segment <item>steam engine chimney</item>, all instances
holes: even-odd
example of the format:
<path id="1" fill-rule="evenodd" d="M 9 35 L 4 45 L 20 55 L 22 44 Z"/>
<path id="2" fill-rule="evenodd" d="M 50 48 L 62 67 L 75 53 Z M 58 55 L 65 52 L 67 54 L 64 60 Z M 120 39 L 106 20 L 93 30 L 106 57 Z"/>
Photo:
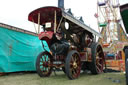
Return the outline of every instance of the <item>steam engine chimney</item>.
<path id="1" fill-rule="evenodd" d="M 58 0 L 58 7 L 62 9 L 64 9 L 64 0 Z"/>

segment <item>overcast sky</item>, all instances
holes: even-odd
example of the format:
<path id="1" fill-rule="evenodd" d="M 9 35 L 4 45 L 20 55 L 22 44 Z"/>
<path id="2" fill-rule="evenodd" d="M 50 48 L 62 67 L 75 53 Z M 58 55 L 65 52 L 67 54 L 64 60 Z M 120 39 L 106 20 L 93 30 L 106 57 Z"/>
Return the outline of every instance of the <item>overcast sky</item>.
<path id="1" fill-rule="evenodd" d="M 58 0 L 1 0 L 0 9 L 0 23 L 3 23 L 18 27 L 24 29 L 35 32 L 33 24 L 32 23 L 28 21 L 28 14 L 32 11 L 38 8 L 45 6 L 57 6 L 58 2 Z M 83 16 L 83 21 L 84 19 L 85 24 L 90 25 L 93 29 L 97 30 L 97 20 L 94 16 L 94 15 L 97 11 L 97 0 L 65 0 L 65 9 L 71 8 L 74 15 L 78 17 L 81 16 Z M 121 4 L 128 3 L 128 0 L 120 0 L 120 2 Z"/>

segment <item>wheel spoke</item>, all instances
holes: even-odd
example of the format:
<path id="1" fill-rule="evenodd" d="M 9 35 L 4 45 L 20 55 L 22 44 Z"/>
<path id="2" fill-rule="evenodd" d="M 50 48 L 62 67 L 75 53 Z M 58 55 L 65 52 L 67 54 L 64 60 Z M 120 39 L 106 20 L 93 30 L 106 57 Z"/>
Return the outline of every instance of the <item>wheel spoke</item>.
<path id="1" fill-rule="evenodd" d="M 76 62 L 79 62 L 80 61 L 78 57 L 77 56 Z"/>
<path id="2" fill-rule="evenodd" d="M 71 58 L 71 61 L 75 61 L 73 55 Z"/>
<path id="3" fill-rule="evenodd" d="M 72 70 L 72 74 L 74 77 L 77 73 L 77 70 L 73 68 Z"/>
<path id="4" fill-rule="evenodd" d="M 41 57 L 40 60 L 41 63 L 43 61 Z"/>
<path id="5" fill-rule="evenodd" d="M 40 62 L 40 66 L 44 65 L 43 64 L 43 62 Z"/>
<path id="6" fill-rule="evenodd" d="M 98 54 L 102 53 L 101 49 L 99 52 L 98 50 Z"/>
<path id="7" fill-rule="evenodd" d="M 73 67 L 72 69 L 73 75 L 75 73 L 75 69 Z"/>
<path id="8" fill-rule="evenodd" d="M 46 61 L 46 54 L 44 57 L 44 61 Z"/>
<path id="9" fill-rule="evenodd" d="M 72 68 L 74 67 L 70 68 L 70 71 L 73 75 L 74 68 Z"/>
<path id="10" fill-rule="evenodd" d="M 102 63 L 101 65 L 98 61 L 97 64 L 97 65 L 101 67 L 102 67 Z"/>
<path id="11" fill-rule="evenodd" d="M 103 58 L 101 57 L 96 57 L 96 61 L 99 62 L 103 60 Z"/>
<path id="12" fill-rule="evenodd" d="M 74 61 L 77 61 L 78 57 L 77 54 L 74 54 L 74 59 L 75 57 Z"/>
<path id="13" fill-rule="evenodd" d="M 101 73 L 101 70 L 96 64 L 96 67 L 99 73 L 100 71 Z"/>
<path id="14" fill-rule="evenodd" d="M 70 62 L 70 66 L 73 66 L 73 64 L 74 63 Z"/>
<path id="15" fill-rule="evenodd" d="M 80 66 L 80 62 L 78 60 L 77 64 L 78 68 Z"/>
<path id="16" fill-rule="evenodd" d="M 99 52 L 98 50 L 96 54 L 97 54 L 99 57 L 100 53 L 102 53 L 101 49 Z"/>

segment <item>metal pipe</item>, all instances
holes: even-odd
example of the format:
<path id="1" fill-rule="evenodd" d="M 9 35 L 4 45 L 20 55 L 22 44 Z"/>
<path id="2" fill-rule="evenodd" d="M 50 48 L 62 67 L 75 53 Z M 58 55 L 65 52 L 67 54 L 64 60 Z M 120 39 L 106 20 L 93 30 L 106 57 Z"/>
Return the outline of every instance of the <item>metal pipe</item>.
<path id="1" fill-rule="evenodd" d="M 58 7 L 64 9 L 64 0 L 58 0 Z"/>

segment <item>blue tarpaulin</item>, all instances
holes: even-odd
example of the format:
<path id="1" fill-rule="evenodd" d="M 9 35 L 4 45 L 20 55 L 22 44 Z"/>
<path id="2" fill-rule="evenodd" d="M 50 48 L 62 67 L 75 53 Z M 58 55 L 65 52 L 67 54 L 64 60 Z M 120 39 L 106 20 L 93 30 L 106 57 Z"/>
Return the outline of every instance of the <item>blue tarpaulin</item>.
<path id="1" fill-rule="evenodd" d="M 8 72 L 25 71 L 34 71 L 36 70 L 35 65 L 36 59 L 39 53 L 43 51 L 44 51 L 42 47 L 41 41 L 37 38 L 39 37 L 33 35 L 27 34 L 20 32 L 19 32 L 12 30 L 2 27 L 0 27 L 0 72 Z M 46 46 L 44 47 L 47 47 L 47 44 L 45 43 Z"/>

